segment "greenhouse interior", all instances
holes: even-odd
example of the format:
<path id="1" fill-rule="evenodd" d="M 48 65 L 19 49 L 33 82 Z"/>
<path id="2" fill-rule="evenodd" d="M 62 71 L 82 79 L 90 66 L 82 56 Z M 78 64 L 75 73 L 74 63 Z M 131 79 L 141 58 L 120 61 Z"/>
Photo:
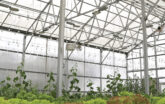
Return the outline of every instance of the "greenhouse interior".
<path id="1" fill-rule="evenodd" d="M 0 0 L 0 104 L 165 104 L 165 0 Z"/>

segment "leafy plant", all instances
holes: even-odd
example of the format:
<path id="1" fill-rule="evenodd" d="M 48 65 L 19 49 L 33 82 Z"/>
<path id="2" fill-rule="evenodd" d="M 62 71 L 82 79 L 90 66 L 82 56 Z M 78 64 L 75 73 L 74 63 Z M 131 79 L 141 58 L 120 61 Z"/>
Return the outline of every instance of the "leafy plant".
<path id="1" fill-rule="evenodd" d="M 157 104 L 157 102 L 162 98 L 160 97 L 151 97 L 151 104 Z"/>
<path id="2" fill-rule="evenodd" d="M 87 96 L 91 97 L 89 98 L 94 98 L 96 96 L 96 92 L 94 90 L 93 86 L 93 82 L 92 81 L 88 81 L 87 88 L 88 86 L 89 90 L 87 93 Z"/>
<path id="3" fill-rule="evenodd" d="M 5 102 L 8 102 L 10 104 L 29 104 L 29 102 L 28 101 L 15 98 L 14 99 L 10 99 L 7 101 Z"/>
<path id="4" fill-rule="evenodd" d="M 156 88 L 156 82 L 151 76 L 150 79 L 150 94 L 153 95 L 157 95 L 158 94 L 158 90 Z"/>
<path id="5" fill-rule="evenodd" d="M 49 95 L 45 94 L 39 94 L 38 97 L 38 99 L 43 100 L 47 100 L 51 102 L 52 102 L 56 99 L 55 98 Z"/>
<path id="6" fill-rule="evenodd" d="M 16 97 L 20 99 L 22 99 L 26 100 L 31 101 L 35 99 L 37 99 L 37 95 L 33 94 L 32 92 L 28 92 L 24 90 L 21 90 L 17 95 Z"/>
<path id="7" fill-rule="evenodd" d="M 34 100 L 29 104 L 51 104 L 51 102 L 46 100 Z"/>
<path id="8" fill-rule="evenodd" d="M 13 79 L 9 77 L 6 77 L 6 79 L 0 82 L 0 87 L 1 85 L 0 92 L 0 96 L 3 96 L 7 98 L 15 98 L 17 94 L 22 89 L 26 90 L 30 90 L 31 88 L 31 81 L 26 81 L 26 75 L 24 71 L 21 69 L 23 69 L 23 65 L 21 62 L 21 65 L 17 67 L 16 73 L 16 77 L 13 78 Z"/>
<path id="9" fill-rule="evenodd" d="M 134 94 L 134 93 L 126 91 L 123 91 L 118 94 L 120 96 L 133 96 Z"/>
<path id="10" fill-rule="evenodd" d="M 97 99 L 93 99 L 88 101 L 83 102 L 83 104 L 107 104 L 106 100 L 99 98 L 95 98 Z"/>
<path id="11" fill-rule="evenodd" d="M 110 75 L 107 75 L 107 79 L 109 80 L 106 81 L 107 85 L 106 86 L 108 90 L 107 89 L 107 93 L 112 94 L 114 96 L 115 96 L 119 93 L 117 92 L 121 92 L 123 89 L 123 83 L 122 85 L 123 81 L 121 78 L 121 75 L 119 74 L 118 73 L 116 77 L 114 77 L 113 81 Z"/>
<path id="12" fill-rule="evenodd" d="M 156 104 L 165 104 L 165 97 L 161 98 L 160 100 L 158 100 Z"/>
<path id="13" fill-rule="evenodd" d="M 126 80 L 126 81 L 124 85 L 124 89 L 127 91 L 132 92 L 137 94 L 140 93 L 144 93 L 144 89 L 145 89 L 143 85 L 143 81 L 142 83 L 141 81 L 135 74 L 134 79 L 129 78 L 127 79 Z"/>
<path id="14" fill-rule="evenodd" d="M 129 96 L 115 96 L 109 99 L 110 100 L 106 103 L 109 104 L 149 104 L 149 100 L 143 96 L 138 94 L 137 95 Z"/>
<path id="15" fill-rule="evenodd" d="M 27 90 L 31 89 L 31 81 L 29 80 L 30 81 L 26 81 L 27 76 L 24 70 L 22 70 L 24 66 L 22 62 L 21 65 L 17 67 L 16 74 L 17 75 L 13 80 L 13 81 L 15 85 L 15 87 L 20 88 L 18 89 L 23 89 Z"/>
<path id="16" fill-rule="evenodd" d="M 76 65 L 72 67 L 70 71 L 71 73 L 72 74 L 68 76 L 68 79 L 72 78 L 72 80 L 70 82 L 69 91 L 63 90 L 63 94 L 65 98 L 69 100 L 72 99 L 79 99 L 81 96 L 80 90 L 81 92 L 81 90 L 79 86 L 78 87 L 79 81 L 77 77 L 77 65 Z M 72 94 L 70 93 L 74 91 L 76 93 L 72 93 Z"/>
<path id="17" fill-rule="evenodd" d="M 96 97 L 101 97 L 101 98 L 105 96 L 103 95 L 100 87 L 97 87 L 97 92 Z"/>
<path id="18" fill-rule="evenodd" d="M 52 72 L 48 74 L 47 75 L 48 78 L 47 85 L 45 85 L 44 90 L 50 92 L 48 93 L 54 97 L 56 97 L 56 88 L 54 74 Z"/>
<path id="19" fill-rule="evenodd" d="M 0 86 L 0 96 L 3 96 L 7 98 L 11 98 L 15 97 L 18 92 L 18 88 L 17 90 L 14 86 L 13 88 L 11 83 L 10 85 L 11 81 L 11 78 L 10 77 L 6 77 L 6 80 L 1 81 L 0 84 L 1 88 Z"/>

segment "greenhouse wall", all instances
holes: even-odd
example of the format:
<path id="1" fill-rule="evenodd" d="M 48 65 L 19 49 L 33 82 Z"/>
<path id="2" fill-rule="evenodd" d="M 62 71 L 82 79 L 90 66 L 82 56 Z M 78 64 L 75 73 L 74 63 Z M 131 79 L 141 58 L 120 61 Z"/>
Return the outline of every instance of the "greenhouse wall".
<path id="1" fill-rule="evenodd" d="M 165 48 L 164 41 L 164 36 L 160 35 L 159 38 L 159 40 L 156 40 L 156 44 L 154 44 L 154 40 L 153 36 L 150 40 L 148 40 L 152 46 L 149 46 L 148 49 L 148 58 L 149 66 L 148 64 L 149 68 L 149 76 L 156 79 L 157 77 L 159 85 L 161 91 L 162 90 L 165 88 L 165 76 L 164 78 L 165 70 L 165 55 L 164 46 Z M 136 48 L 128 54 L 127 60 L 128 62 L 128 77 L 133 78 L 137 77 L 141 79 L 144 78 L 144 69 L 143 64 L 144 66 L 143 59 L 143 52 L 142 45 Z"/>
<path id="2" fill-rule="evenodd" d="M 122 53 L 112 52 L 114 51 L 102 50 L 97 48 L 93 48 L 85 46 L 84 47 L 83 45 L 81 50 L 76 50 L 72 52 L 69 51 L 69 52 L 65 50 L 64 54 L 65 60 L 64 76 L 68 73 L 70 74 L 69 70 L 74 66 L 77 65 L 78 72 L 79 86 L 81 89 L 81 91 L 85 92 L 89 90 L 86 86 L 88 81 L 92 81 L 94 84 L 95 91 L 97 87 L 101 87 L 103 91 L 106 87 L 106 76 L 109 74 L 113 76 L 116 73 L 120 73 L 122 79 L 126 79 L 127 76 L 126 71 L 127 68 L 126 63 L 126 55 Z M 47 79 L 46 74 L 52 72 L 53 72 L 56 79 L 57 72 L 57 68 L 58 46 L 58 42 L 57 40 L 49 39 L 38 37 L 33 37 L 33 38 L 29 45 L 26 52 L 25 58 L 24 71 L 25 69 L 27 75 L 27 79 L 28 79 L 32 80 L 33 86 L 37 87 L 35 88 L 43 89 L 47 81 Z M 0 31 L 0 59 L 1 57 L 0 64 L 0 80 L 4 79 L 8 76 L 15 76 L 15 71 L 22 61 L 23 40 L 24 36 L 24 34 L 7 31 Z M 27 36 L 26 41 L 26 45 L 30 39 L 30 36 Z M 67 83 L 66 77 L 63 78 L 65 84 L 66 83 Z"/>

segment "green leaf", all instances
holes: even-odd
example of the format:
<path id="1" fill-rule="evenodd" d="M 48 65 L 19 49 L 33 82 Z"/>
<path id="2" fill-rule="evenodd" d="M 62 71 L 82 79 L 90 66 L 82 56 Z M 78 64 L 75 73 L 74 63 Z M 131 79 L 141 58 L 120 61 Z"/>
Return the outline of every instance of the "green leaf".
<path id="1" fill-rule="evenodd" d="M 17 87 L 21 87 L 21 85 L 22 84 L 18 83 L 14 85 Z"/>
<path id="2" fill-rule="evenodd" d="M 18 79 L 20 78 L 16 77 L 12 80 L 15 82 L 19 80 Z"/>
<path id="3" fill-rule="evenodd" d="M 9 77 L 5 78 L 9 81 L 12 79 Z"/>
<path id="4" fill-rule="evenodd" d="M 50 85 L 47 85 L 43 88 L 46 90 L 49 86 Z"/>
<path id="5" fill-rule="evenodd" d="M 0 82 L 0 84 L 4 84 L 5 82 L 5 80 L 4 80 Z"/>

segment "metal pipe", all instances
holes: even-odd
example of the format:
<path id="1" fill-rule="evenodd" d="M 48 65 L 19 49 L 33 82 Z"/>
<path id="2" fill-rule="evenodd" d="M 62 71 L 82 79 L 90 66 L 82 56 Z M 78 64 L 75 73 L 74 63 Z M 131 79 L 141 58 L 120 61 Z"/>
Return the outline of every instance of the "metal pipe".
<path id="1" fill-rule="evenodd" d="M 100 90 L 103 91 L 102 80 L 102 73 L 103 71 L 102 68 L 103 70 L 102 65 L 102 56 L 103 52 L 101 48 L 100 50 Z"/>
<path id="2" fill-rule="evenodd" d="M 22 64 L 24 65 L 25 63 L 25 54 L 26 54 L 24 50 L 25 50 L 26 44 L 26 36 L 24 36 L 23 39 L 23 44 L 22 57 Z M 24 66 L 23 67 L 24 70 Z"/>
<path id="3" fill-rule="evenodd" d="M 58 65 L 57 74 L 58 72 L 57 81 L 57 97 L 58 97 L 62 96 L 62 92 L 63 86 L 62 87 L 63 77 L 63 69 L 64 55 L 64 39 L 65 25 L 65 10 L 66 0 L 61 0 L 60 7 L 60 18 L 59 33 L 58 48 Z"/>
<path id="4" fill-rule="evenodd" d="M 141 0 L 141 6 L 142 12 L 142 16 L 141 20 L 143 29 L 143 47 L 144 61 L 144 66 L 145 72 L 144 70 L 145 80 L 145 93 L 149 95 L 149 82 L 148 67 L 148 51 L 147 47 L 148 49 L 147 42 L 147 37 L 146 24 L 146 20 L 145 5 L 145 1 L 143 0 Z"/>
<path id="5" fill-rule="evenodd" d="M 155 33 L 153 37 L 154 39 L 154 52 L 155 56 L 154 54 L 155 58 L 155 67 L 156 71 L 155 69 L 156 73 L 156 88 L 159 92 L 159 82 L 158 75 L 158 71 L 157 67 L 158 69 L 157 58 L 157 49 L 156 42 L 156 38 Z M 157 93 L 158 95 L 158 92 Z"/>

